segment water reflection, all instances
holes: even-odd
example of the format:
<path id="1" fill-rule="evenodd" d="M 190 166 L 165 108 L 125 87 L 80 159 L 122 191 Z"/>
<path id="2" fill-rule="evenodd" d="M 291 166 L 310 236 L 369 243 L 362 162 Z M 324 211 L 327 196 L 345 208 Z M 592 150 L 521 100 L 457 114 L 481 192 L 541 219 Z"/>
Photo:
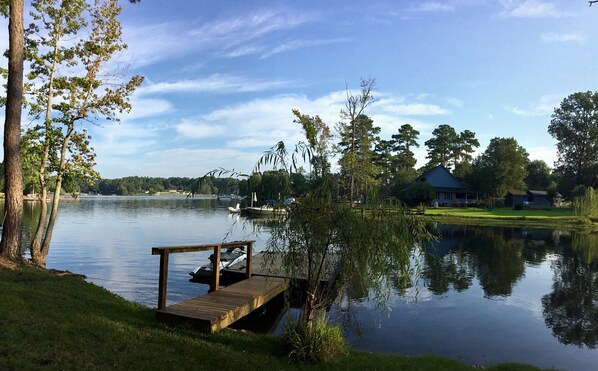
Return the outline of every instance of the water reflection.
<path id="1" fill-rule="evenodd" d="M 431 227 L 442 239 L 425 247 L 424 261 L 422 275 L 426 288 L 436 295 L 442 295 L 452 290 L 459 292 L 469 289 L 476 278 L 486 297 L 507 297 L 511 295 L 515 286 L 525 275 L 527 269 L 549 262 L 553 275 L 552 292 L 541 297 L 544 319 L 546 324 L 561 343 L 596 348 L 598 340 L 598 233 L 578 232 L 568 233 L 546 230 L 530 230 L 515 228 L 493 228 L 438 225 Z"/>
<path id="2" fill-rule="evenodd" d="M 554 335 L 561 343 L 596 348 L 598 340 L 598 233 L 576 233 L 568 238 L 564 238 L 558 248 L 558 254 L 552 263 L 554 274 L 553 292 L 542 297 L 543 311 L 546 324 L 551 328 Z"/>

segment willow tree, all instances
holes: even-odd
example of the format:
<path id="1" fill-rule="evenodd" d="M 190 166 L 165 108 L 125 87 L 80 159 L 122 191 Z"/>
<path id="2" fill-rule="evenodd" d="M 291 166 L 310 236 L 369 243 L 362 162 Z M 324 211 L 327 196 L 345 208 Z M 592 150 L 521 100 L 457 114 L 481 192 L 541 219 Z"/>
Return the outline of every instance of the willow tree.
<path id="1" fill-rule="evenodd" d="M 283 265 L 289 276 L 302 276 L 307 279 L 301 287 L 306 292 L 301 301 L 302 309 L 297 328 L 308 329 L 312 327 L 322 310 L 330 305 L 335 296 L 331 287 L 321 285 L 333 271 L 339 272 L 337 284 L 342 287 L 346 284 L 357 282 L 364 283 L 375 297 L 383 301 L 390 292 L 392 285 L 388 277 L 395 277 L 402 280 L 409 278 L 409 259 L 412 246 L 430 238 L 423 222 L 404 209 L 390 211 L 378 208 L 363 214 L 346 203 L 334 203 L 330 169 L 325 167 L 311 172 L 312 177 L 318 177 L 314 187 L 297 203 L 291 205 L 284 217 L 277 220 L 271 224 L 271 236 L 267 245 L 268 251 L 282 255 Z M 302 159 L 309 163 L 313 158 L 327 156 L 326 145 L 316 138 L 329 138 L 322 133 L 328 128 L 320 122 L 316 128 L 314 121 L 294 110 L 300 120 L 294 121 L 302 125 L 307 141 L 296 144 L 291 152 L 280 142 L 262 157 L 258 165 L 273 164 L 284 167 L 290 172 L 295 171 L 297 163 Z"/>
<path id="2" fill-rule="evenodd" d="M 27 131 L 25 137 L 28 141 L 26 145 L 28 155 L 38 162 L 37 171 L 42 200 L 38 226 L 31 243 L 31 253 L 33 262 L 38 265 L 45 266 L 54 227 L 57 218 L 60 194 L 64 181 L 74 177 L 97 176 L 93 169 L 95 155 L 90 143 L 91 137 L 85 128 L 85 123 L 98 123 L 100 119 L 118 121 L 117 114 L 130 110 L 129 97 L 144 79 L 140 75 L 124 80 L 110 70 L 110 61 L 127 47 L 121 40 L 122 29 L 117 17 L 122 9 L 116 0 L 95 1 L 91 4 L 84 0 L 35 0 L 32 5 L 34 22 L 27 31 L 28 57 L 32 65 L 31 83 L 35 88 L 31 115 L 38 118 L 38 123 Z M 45 201 L 51 179 L 55 189 L 49 211 Z"/>

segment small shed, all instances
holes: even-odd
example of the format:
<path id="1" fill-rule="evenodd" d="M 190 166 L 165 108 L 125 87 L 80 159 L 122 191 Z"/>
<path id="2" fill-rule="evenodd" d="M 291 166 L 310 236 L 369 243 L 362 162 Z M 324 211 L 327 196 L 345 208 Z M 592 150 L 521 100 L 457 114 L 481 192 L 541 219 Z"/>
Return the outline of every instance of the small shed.
<path id="1" fill-rule="evenodd" d="M 529 202 L 533 205 L 537 207 L 548 207 L 552 206 L 552 201 L 547 191 L 531 190 L 526 191 L 529 195 Z"/>
<path id="2" fill-rule="evenodd" d="M 508 192 L 505 198 L 505 206 L 510 207 L 512 207 L 519 204 L 528 204 L 529 202 L 529 196 L 527 191 L 523 191 L 516 190 Z"/>

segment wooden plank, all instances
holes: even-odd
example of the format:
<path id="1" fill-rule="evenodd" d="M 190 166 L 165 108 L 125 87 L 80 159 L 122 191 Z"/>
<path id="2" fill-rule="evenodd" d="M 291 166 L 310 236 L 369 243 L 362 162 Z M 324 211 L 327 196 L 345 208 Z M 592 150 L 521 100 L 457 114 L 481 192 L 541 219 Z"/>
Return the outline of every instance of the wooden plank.
<path id="1" fill-rule="evenodd" d="M 168 253 L 178 253 L 200 251 L 204 251 L 211 250 L 220 245 L 221 248 L 240 247 L 247 246 L 248 243 L 252 243 L 256 241 L 235 241 L 231 242 L 216 244 L 188 245 L 184 246 L 172 246 L 152 247 L 152 255 L 159 255 L 160 251 L 164 251 Z"/>
<path id="2" fill-rule="evenodd" d="M 206 295 L 175 304 L 157 311 L 156 319 L 166 323 L 186 322 L 203 330 L 212 332 L 226 327 L 264 304 L 288 288 L 288 281 L 285 279 L 254 276 L 248 279 Z"/>
<path id="3" fill-rule="evenodd" d="M 163 309 L 166 305 L 167 286 L 168 272 L 168 259 L 169 257 L 168 252 L 162 251 L 160 254 L 159 280 L 158 299 L 158 309 Z"/>

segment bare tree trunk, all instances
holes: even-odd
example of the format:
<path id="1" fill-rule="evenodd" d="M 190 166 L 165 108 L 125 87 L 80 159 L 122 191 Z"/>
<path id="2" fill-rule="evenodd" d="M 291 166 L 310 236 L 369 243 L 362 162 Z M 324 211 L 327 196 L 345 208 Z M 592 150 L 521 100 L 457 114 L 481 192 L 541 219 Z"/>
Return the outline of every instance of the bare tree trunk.
<path id="1" fill-rule="evenodd" d="M 44 221 L 40 219 L 40 223 L 43 222 L 45 227 L 45 233 L 39 254 L 39 258 L 36 264 L 45 267 L 47 258 L 49 251 L 54 228 L 58 214 L 58 209 L 63 177 L 66 164 L 66 156 L 71 136 L 74 130 L 74 123 L 71 123 L 69 126 L 61 147 L 61 154 L 58 172 L 56 179 L 56 183 L 49 219 L 46 226 L 45 218 Z"/>
<path id="2" fill-rule="evenodd" d="M 23 89 L 23 10 L 24 4 L 23 0 L 11 0 L 10 5 L 9 28 L 9 71 L 5 115 L 4 138 L 5 193 L 5 212 L 3 225 L 2 238 L 0 242 L 0 256 L 13 260 L 20 259 L 23 204 L 23 188 L 20 143 L 21 116 Z"/>

